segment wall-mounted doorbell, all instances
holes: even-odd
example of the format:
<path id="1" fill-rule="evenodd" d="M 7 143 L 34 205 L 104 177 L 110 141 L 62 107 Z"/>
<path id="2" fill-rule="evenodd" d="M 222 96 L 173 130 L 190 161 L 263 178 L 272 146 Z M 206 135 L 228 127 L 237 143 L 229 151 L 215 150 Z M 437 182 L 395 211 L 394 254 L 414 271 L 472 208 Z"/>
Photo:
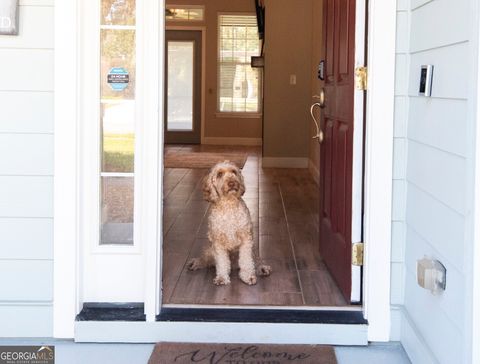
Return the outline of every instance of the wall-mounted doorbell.
<path id="1" fill-rule="evenodd" d="M 430 97 L 432 93 L 433 71 L 434 68 L 433 65 L 422 65 L 421 67 L 420 82 L 419 91 L 419 95 L 423 96 Z"/>

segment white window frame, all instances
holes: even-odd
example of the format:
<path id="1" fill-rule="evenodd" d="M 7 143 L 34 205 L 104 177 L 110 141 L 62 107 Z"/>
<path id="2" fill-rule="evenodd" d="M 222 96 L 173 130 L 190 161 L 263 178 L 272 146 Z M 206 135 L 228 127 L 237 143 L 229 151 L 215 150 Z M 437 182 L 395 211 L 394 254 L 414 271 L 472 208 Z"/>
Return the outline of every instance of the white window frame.
<path id="1" fill-rule="evenodd" d="M 368 341 L 388 341 L 390 336 L 390 271 L 393 144 L 393 116 L 396 22 L 396 1 L 370 0 L 369 5 L 368 55 L 369 77 L 366 117 L 364 238 L 365 242 L 364 293 L 364 315 L 368 320 Z M 82 152 L 79 148 L 82 68 L 80 62 L 83 47 L 81 42 L 83 5 L 88 2 L 73 0 L 57 2 L 55 7 L 55 147 L 54 204 L 54 267 L 53 336 L 57 338 L 74 338 L 75 317 L 81 308 L 80 283 L 79 279 L 81 268 L 79 238 L 81 231 L 79 212 L 82 200 L 78 192 L 82 182 L 80 164 Z M 139 235 L 145 245 L 146 255 L 145 311 L 147 322 L 135 325 L 145 325 L 145 330 L 149 331 L 161 304 L 161 271 L 163 138 L 163 65 L 165 2 L 138 0 L 139 6 L 137 12 L 137 54 L 144 55 L 137 60 L 137 104 L 144 122 L 143 139 L 139 141 L 143 157 L 137 166 L 137 177 L 141 184 L 139 200 L 151 202 L 140 207 L 143 222 Z M 232 341 L 242 334 L 237 325 L 228 323 L 211 323 L 207 324 L 163 323 L 162 339 L 166 341 L 177 338 L 187 341 L 192 337 L 186 337 L 187 327 L 202 337 L 221 342 Z M 303 325 L 287 324 L 297 334 L 285 336 L 282 330 L 276 330 L 273 324 L 246 324 L 249 332 L 270 333 L 271 342 L 312 342 L 314 333 L 326 332 L 328 325 L 306 325 L 311 329 L 296 331 Z M 104 331 L 105 341 L 112 334 Z M 342 331 L 342 325 L 334 325 L 338 330 Z M 97 20 L 83 18 L 84 22 Z M 382 189 L 382 194 L 374 193 Z"/>
<path id="2" fill-rule="evenodd" d="M 219 12 L 216 19 L 217 23 L 217 85 L 216 116 L 220 118 L 255 118 L 257 119 L 262 117 L 263 101 L 263 69 L 258 68 L 259 77 L 258 102 L 258 108 L 257 112 L 250 112 L 220 111 L 220 42 L 220 16 L 225 15 L 253 16 L 256 17 L 256 13 L 248 12 Z"/>

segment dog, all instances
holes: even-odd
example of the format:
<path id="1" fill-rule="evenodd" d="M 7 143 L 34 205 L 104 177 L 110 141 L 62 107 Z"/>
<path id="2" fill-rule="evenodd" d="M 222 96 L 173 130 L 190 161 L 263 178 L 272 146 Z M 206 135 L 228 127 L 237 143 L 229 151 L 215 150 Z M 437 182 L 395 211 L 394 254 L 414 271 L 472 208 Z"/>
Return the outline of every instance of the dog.
<path id="1" fill-rule="evenodd" d="M 238 252 L 239 278 L 248 285 L 253 285 L 257 284 L 256 258 L 255 253 L 256 249 L 253 237 L 253 227 L 250 213 L 242 197 L 245 192 L 244 180 L 240 170 L 236 165 L 228 161 L 224 161 L 215 165 L 204 179 L 203 190 L 205 200 L 211 203 L 211 207 L 208 218 L 208 237 L 210 244 L 201 257 L 191 259 L 187 264 L 187 268 L 192 271 L 212 266 L 216 267 L 216 276 L 212 282 L 216 285 L 226 285 L 230 284 L 231 257 Z M 258 265 L 258 276 L 269 276 L 271 272 L 271 267 L 267 265 Z"/>

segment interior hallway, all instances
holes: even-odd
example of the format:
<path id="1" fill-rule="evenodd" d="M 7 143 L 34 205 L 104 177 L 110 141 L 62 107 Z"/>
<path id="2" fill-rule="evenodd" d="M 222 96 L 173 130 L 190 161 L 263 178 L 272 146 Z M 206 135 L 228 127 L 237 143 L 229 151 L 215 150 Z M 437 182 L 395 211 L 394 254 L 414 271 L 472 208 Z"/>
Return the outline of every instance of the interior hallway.
<path id="1" fill-rule="evenodd" d="M 163 303 L 168 304 L 280 305 L 297 306 L 342 306 L 347 304 L 327 270 L 318 251 L 319 222 L 318 211 L 318 187 L 306 169 L 261 169 L 260 147 L 202 146 L 178 146 L 166 145 L 165 153 L 188 151 L 221 152 L 244 152 L 249 154 L 242 172 L 247 186 L 244 198 L 253 219 L 254 235 L 259 247 L 259 255 L 263 263 L 272 265 L 273 273 L 269 278 L 259 278 L 256 286 L 247 286 L 238 279 L 238 270 L 232 270 L 230 285 L 218 287 L 212 283 L 215 273 L 214 268 L 192 272 L 187 270 L 185 265 L 190 258 L 198 256 L 207 244 L 207 213 L 209 204 L 203 200 L 202 179 L 207 169 L 188 169 L 166 168 L 164 178 L 164 225 Z"/>

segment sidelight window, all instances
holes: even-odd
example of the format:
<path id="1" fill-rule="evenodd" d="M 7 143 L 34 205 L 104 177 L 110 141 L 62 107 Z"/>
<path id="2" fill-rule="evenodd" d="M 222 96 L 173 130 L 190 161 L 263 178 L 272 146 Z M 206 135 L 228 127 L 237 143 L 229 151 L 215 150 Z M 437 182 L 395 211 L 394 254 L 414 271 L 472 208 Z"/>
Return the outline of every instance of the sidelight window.
<path id="1" fill-rule="evenodd" d="M 120 244 L 125 245 L 133 245 L 134 185 L 135 125 L 135 79 L 136 59 L 135 0 L 102 0 L 100 34 L 100 81 L 100 125 L 101 145 L 100 198 L 101 224 L 100 245 Z"/>

